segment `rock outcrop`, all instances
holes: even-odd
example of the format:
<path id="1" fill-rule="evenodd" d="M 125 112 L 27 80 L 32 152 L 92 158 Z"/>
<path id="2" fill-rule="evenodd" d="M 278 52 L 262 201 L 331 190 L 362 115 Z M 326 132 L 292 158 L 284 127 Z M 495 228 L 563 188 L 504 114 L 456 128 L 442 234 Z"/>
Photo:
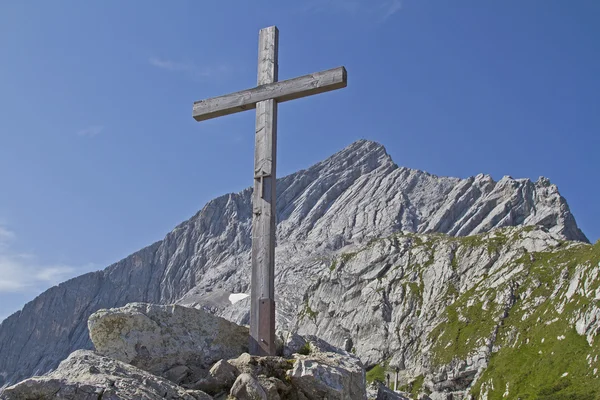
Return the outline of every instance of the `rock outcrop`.
<path id="1" fill-rule="evenodd" d="M 112 400 L 146 399 L 199 400 L 211 400 L 212 397 L 198 390 L 186 390 L 165 379 L 156 376 L 125 363 L 85 350 L 78 350 L 72 354 L 60 364 L 56 371 L 44 376 L 31 378 L 6 389 L 0 396 L 4 400 L 32 400 L 36 399 L 87 400 L 107 399 Z"/>
<path id="2" fill-rule="evenodd" d="M 178 306 L 168 306 L 134 303 L 118 309 L 102 310 L 90 316 L 91 337 L 104 353 L 109 353 L 111 357 L 86 350 L 77 350 L 61 363 L 56 370 L 43 376 L 33 377 L 0 391 L 0 400 L 49 400 L 146 399 L 201 400 L 220 399 L 261 400 L 366 400 L 365 371 L 360 359 L 313 336 L 301 339 L 310 347 L 306 354 L 293 354 L 292 358 L 251 356 L 247 353 L 240 354 L 239 336 L 248 341 L 248 330 L 202 311 Z M 209 362 L 217 356 L 229 355 L 237 358 Z"/>
<path id="3" fill-rule="evenodd" d="M 100 310 L 91 315 L 88 321 L 90 336 L 96 350 L 100 354 L 135 366 L 151 373 L 171 380 L 177 384 L 194 382 L 206 373 L 215 362 L 222 359 L 232 358 L 248 350 L 249 335 L 248 328 L 240 326 L 201 310 L 174 305 L 157 305 L 141 303 L 132 303 L 120 308 Z"/>
<path id="4" fill-rule="evenodd" d="M 236 359 L 229 360 L 228 364 L 234 367 L 238 375 L 230 393 L 233 396 L 243 396 L 249 392 L 255 393 L 256 398 L 264 398 L 269 400 L 290 399 L 299 399 L 318 400 L 322 399 L 339 400 L 366 400 L 366 384 L 364 367 L 359 358 L 327 343 L 313 336 L 309 336 L 305 339 L 308 346 L 306 354 L 293 354 L 292 359 L 288 359 L 280 357 L 260 357 L 243 354 Z"/>
<path id="5" fill-rule="evenodd" d="M 455 236 L 472 235 L 507 226 L 540 225 L 560 239 L 586 241 L 557 188 L 544 178 L 536 181 L 506 177 L 497 182 L 485 175 L 464 179 L 441 177 L 397 166 L 378 143 L 358 141 L 326 160 L 294 174 L 278 179 L 276 280 L 277 288 L 277 323 L 283 330 L 295 326 L 298 312 L 304 309 L 306 293 L 318 275 L 340 251 L 360 247 L 372 240 L 400 231 L 422 233 L 440 232 Z M 248 323 L 247 299 L 233 304 L 228 300 L 231 293 L 245 293 L 249 291 L 251 208 L 251 189 L 226 195 L 210 201 L 196 216 L 178 226 L 162 240 L 103 270 L 72 279 L 48 290 L 0 324 L 0 386 L 55 368 L 60 360 L 76 349 L 91 348 L 86 326 L 88 316 L 99 309 L 117 307 L 133 302 L 165 304 L 176 303 L 206 309 L 239 323 Z M 359 355 L 373 361 L 380 351 L 363 349 L 359 344 Z"/>
<path id="6" fill-rule="evenodd" d="M 366 399 L 366 384 L 364 368 L 362 363 L 358 357 L 352 354 L 335 347 L 315 336 L 307 336 L 305 339 L 308 345 L 308 354 L 293 354 L 295 361 L 293 367 L 287 374 L 293 386 L 299 388 L 307 397 L 317 399 Z"/>

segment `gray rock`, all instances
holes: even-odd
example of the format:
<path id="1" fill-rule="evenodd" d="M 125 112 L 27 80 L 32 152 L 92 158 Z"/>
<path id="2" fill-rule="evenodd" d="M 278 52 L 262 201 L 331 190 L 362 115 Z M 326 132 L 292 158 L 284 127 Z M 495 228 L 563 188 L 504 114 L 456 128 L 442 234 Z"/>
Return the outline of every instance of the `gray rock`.
<path id="1" fill-rule="evenodd" d="M 264 357 L 242 354 L 238 358 L 229 360 L 230 364 L 242 374 L 236 379 L 240 381 L 242 375 L 253 376 L 265 392 L 269 399 L 309 399 L 313 400 L 327 398 L 331 400 L 338 399 L 366 399 L 365 374 L 362 364 L 358 358 L 315 337 L 308 337 L 304 340 L 311 345 L 311 352 L 307 355 L 295 354 L 292 360 L 279 357 Z"/>
<path id="2" fill-rule="evenodd" d="M 536 182 L 506 177 L 497 182 L 484 174 L 465 179 L 441 177 L 395 165 L 380 144 L 362 140 L 354 143 L 326 160 L 307 169 L 279 179 L 277 183 L 277 321 L 279 328 L 291 330 L 300 307 L 304 307 L 304 295 L 321 271 L 328 272 L 337 251 L 361 247 L 373 238 L 379 238 L 399 231 L 424 233 L 438 232 L 462 236 L 486 232 L 499 227 L 538 224 L 563 239 L 588 240 L 578 228 L 565 200 L 548 180 L 543 178 Z M 248 323 L 248 299 L 231 305 L 228 294 L 248 292 L 251 219 L 251 188 L 238 193 L 224 195 L 207 203 L 196 215 L 178 226 L 163 239 L 100 271 L 80 276 L 47 290 L 0 324 L 0 386 L 51 370 L 74 349 L 92 347 L 86 327 L 88 317 L 96 310 L 123 306 L 132 301 L 165 304 L 178 303 L 208 310 L 240 323 Z"/>
<path id="3" fill-rule="evenodd" d="M 395 392 L 389 388 L 383 385 L 379 385 L 378 389 L 377 394 L 376 400 L 411 400 L 407 397 L 406 397 L 399 393 Z"/>
<path id="4" fill-rule="evenodd" d="M 557 266 L 556 279 L 551 285 L 551 297 L 534 297 L 530 294 L 541 284 L 531 279 L 524 260 L 531 260 L 539 252 L 545 255 L 555 251 L 564 251 L 566 255 L 578 249 L 592 249 L 590 245 L 563 241 L 560 235 L 542 229 L 506 228 L 466 239 L 440 235 L 396 234 L 341 254 L 334 261 L 338 263 L 333 271 L 325 267 L 307 290 L 295 324 L 297 333 L 308 338 L 315 335 L 336 346 L 343 346 L 350 334 L 362 363 L 371 366 L 388 360 L 390 369 L 399 368 L 405 384 L 425 375 L 423 389 L 433 391 L 431 398 L 443 398 L 451 394 L 461 399 L 486 368 L 491 355 L 500 349 L 496 333 L 510 313 L 523 314 L 523 321 L 535 310 L 554 298 L 559 308 L 577 293 L 590 299 L 600 299 L 600 290 L 595 290 L 599 273 L 595 262 L 582 261 L 580 266 L 571 269 L 571 278 L 565 279 L 562 266 Z M 443 350 L 456 345 L 456 335 L 443 335 L 448 321 L 447 308 L 459 300 L 460 322 L 478 323 L 466 314 L 470 306 L 493 321 L 481 330 L 477 329 L 462 347 L 470 350 L 464 355 L 455 357 L 439 365 L 434 356 Z M 598 306 L 591 303 L 572 314 L 562 314 L 561 318 L 569 321 L 571 328 L 586 338 L 591 347 L 598 331 Z M 516 296 L 517 287 L 521 294 Z"/>
<path id="5" fill-rule="evenodd" d="M 202 378 L 189 387 L 200 390 L 215 395 L 222 392 L 226 389 L 228 391 L 235 381 L 237 376 L 239 373 L 237 369 L 226 361 L 225 360 L 221 360 L 212 366 L 207 377 Z"/>
<path id="6" fill-rule="evenodd" d="M 191 371 L 187 366 L 182 365 L 178 365 L 167 370 L 163 374 L 163 376 L 172 382 L 179 384 L 186 380 L 186 378 L 190 375 Z"/>
<path id="7" fill-rule="evenodd" d="M 267 377 L 262 375 L 257 378 L 261 386 L 265 391 L 269 400 L 279 400 L 284 399 L 295 400 L 299 398 L 302 398 L 303 394 L 293 390 L 293 388 L 279 379 L 274 377 Z"/>
<path id="8" fill-rule="evenodd" d="M 120 308 L 98 311 L 90 316 L 88 324 L 91 338 L 98 353 L 131 364 L 154 374 L 168 378 L 176 383 L 193 382 L 199 378 L 192 371 L 207 369 L 218 360 L 233 357 L 247 350 L 249 338 L 247 329 L 200 310 L 174 305 L 165 306 L 140 303 L 132 303 Z"/>
<path id="9" fill-rule="evenodd" d="M 366 400 L 366 391 L 365 372 L 361 362 L 357 357 L 347 354 L 342 351 L 334 352 L 322 352 L 316 347 L 312 347 L 312 352 L 308 355 L 294 354 L 295 362 L 293 368 L 287 374 L 295 388 L 299 389 L 308 399 L 315 400 L 322 399 L 337 400 Z"/>
<path id="10" fill-rule="evenodd" d="M 209 372 L 211 376 L 220 382 L 222 382 L 223 386 L 231 386 L 235 380 L 238 373 L 237 369 L 225 360 L 220 360 L 212 366 Z"/>
<path id="11" fill-rule="evenodd" d="M 283 355 L 286 357 L 291 357 L 293 354 L 301 352 L 308 344 L 306 339 L 296 333 L 290 332 L 286 332 L 285 337 L 285 341 L 283 349 Z"/>
<path id="12" fill-rule="evenodd" d="M 246 373 L 241 373 L 237 378 L 235 382 L 230 391 L 230 396 L 232 396 L 236 399 L 243 400 L 269 400 L 265 391 L 261 386 L 257 379 L 251 375 Z"/>
<path id="13" fill-rule="evenodd" d="M 291 360 L 280 357 L 272 356 L 263 357 L 259 356 L 252 356 L 246 353 L 244 353 L 237 358 L 228 360 L 228 363 L 232 365 L 240 373 L 247 373 L 257 377 L 261 376 L 274 377 L 285 381 L 287 371 L 292 368 Z"/>
<path id="14" fill-rule="evenodd" d="M 62 362 L 56 370 L 44 376 L 31 378 L 6 389 L 0 396 L 4 400 L 31 400 L 35 399 L 86 400 L 108 399 L 113 400 L 141 399 L 206 400 L 213 399 L 208 395 L 200 391 L 187 391 L 167 380 L 153 375 L 128 364 L 95 354 L 89 351 L 80 350 L 71 354 L 67 359 Z"/>

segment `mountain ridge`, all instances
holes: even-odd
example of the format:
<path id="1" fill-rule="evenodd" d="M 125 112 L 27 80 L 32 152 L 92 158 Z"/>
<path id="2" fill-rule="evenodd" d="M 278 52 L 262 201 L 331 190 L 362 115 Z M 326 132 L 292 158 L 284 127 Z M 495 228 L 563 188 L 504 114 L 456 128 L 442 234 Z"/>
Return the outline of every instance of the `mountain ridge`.
<path id="1" fill-rule="evenodd" d="M 442 177 L 396 165 L 381 144 L 361 139 L 314 166 L 278 179 L 277 188 L 277 264 L 280 299 L 278 305 L 278 325 L 287 327 L 292 324 L 309 283 L 299 281 L 300 272 L 283 267 L 288 262 L 304 266 L 329 260 L 333 252 L 400 231 L 420 233 L 439 232 L 459 236 L 473 235 L 504 226 L 539 224 L 565 239 L 586 241 L 558 188 L 543 178 L 534 183 L 530 179 L 516 180 L 506 177 L 497 182 L 483 174 L 466 179 Z M 211 200 L 194 216 L 178 225 L 162 239 L 115 263 L 103 270 L 86 274 L 49 289 L 0 324 L 0 385 L 51 370 L 74 349 L 91 347 L 86 328 L 87 316 L 98 309 L 116 307 L 135 301 L 164 304 L 178 303 L 207 308 L 240 323 L 246 318 L 243 301 L 231 306 L 221 300 L 223 294 L 248 292 L 249 251 L 251 246 L 251 187 L 236 193 L 230 193 Z M 296 294 L 284 285 L 286 276 L 301 289 Z"/>

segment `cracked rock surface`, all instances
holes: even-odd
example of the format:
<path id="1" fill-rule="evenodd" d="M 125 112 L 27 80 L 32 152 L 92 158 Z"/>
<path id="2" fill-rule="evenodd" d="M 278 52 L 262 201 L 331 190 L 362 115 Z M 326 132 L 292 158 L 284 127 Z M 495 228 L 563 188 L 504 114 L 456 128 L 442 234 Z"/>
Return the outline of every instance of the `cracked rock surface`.
<path id="1" fill-rule="evenodd" d="M 98 353 L 133 365 L 144 370 L 171 380 L 178 384 L 194 382 L 216 362 L 221 359 L 234 357 L 248 350 L 249 333 L 248 328 L 240 326 L 201 310 L 175 305 L 158 305 L 142 303 L 132 303 L 120 308 L 99 310 L 90 316 L 88 324 L 91 339 Z"/>
<path id="2" fill-rule="evenodd" d="M 47 375 L 28 379 L 6 389 L 0 396 L 4 400 L 32 400 L 36 399 L 87 400 L 120 400 L 139 399 L 208 400 L 213 398 L 201 391 L 195 390 L 186 390 L 165 379 L 153 375 L 128 364 L 85 350 L 78 350 L 70 355 L 67 359 L 61 362 L 57 370 Z"/>

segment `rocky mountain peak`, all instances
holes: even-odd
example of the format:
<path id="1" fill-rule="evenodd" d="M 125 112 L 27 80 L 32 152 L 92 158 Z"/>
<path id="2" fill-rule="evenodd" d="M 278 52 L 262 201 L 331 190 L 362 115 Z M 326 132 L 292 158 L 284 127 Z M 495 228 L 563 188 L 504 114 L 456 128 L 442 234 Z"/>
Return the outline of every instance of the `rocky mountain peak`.
<path id="1" fill-rule="evenodd" d="M 322 166 L 325 167 L 330 167 L 334 165 L 346 169 L 350 166 L 359 166 L 363 168 L 367 168 L 374 169 L 378 167 L 395 165 L 391 158 L 388 154 L 384 146 L 376 142 L 364 139 L 360 139 L 323 161 L 313 166 L 313 168 Z"/>
<path id="2" fill-rule="evenodd" d="M 280 327 L 289 327 L 295 319 L 316 270 L 321 269 L 339 252 L 361 247 L 372 241 L 398 232 L 415 233 L 443 233 L 453 237 L 475 235 L 510 226 L 537 225 L 565 240 L 587 241 L 557 188 L 543 178 L 534 183 L 527 179 L 504 178 L 496 182 L 487 174 L 463 179 L 438 176 L 396 165 L 381 144 L 366 140 L 359 140 L 325 160 L 305 169 L 279 179 L 277 183 L 277 221 L 276 278 L 279 296 L 277 322 Z M 204 308 L 241 323 L 247 316 L 244 300 L 234 305 L 228 300 L 231 293 L 248 293 L 249 285 L 252 210 L 251 203 L 252 190 L 248 188 L 238 193 L 227 194 L 210 201 L 192 218 L 180 224 L 163 239 L 100 271 L 78 277 L 48 290 L 26 305 L 22 311 L 6 319 L 0 326 L 0 386 L 52 369 L 73 350 L 91 348 L 86 325 L 89 315 L 101 308 L 119 307 L 132 302 L 167 304 L 177 303 Z"/>

